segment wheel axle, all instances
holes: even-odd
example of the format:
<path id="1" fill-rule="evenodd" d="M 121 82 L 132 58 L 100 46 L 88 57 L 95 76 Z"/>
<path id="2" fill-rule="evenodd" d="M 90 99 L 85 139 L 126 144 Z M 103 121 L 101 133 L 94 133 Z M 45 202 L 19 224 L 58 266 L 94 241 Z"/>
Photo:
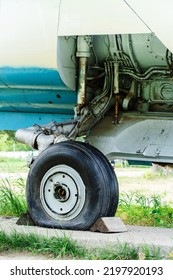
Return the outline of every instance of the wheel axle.
<path id="1" fill-rule="evenodd" d="M 67 186 L 63 185 L 59 184 L 61 183 L 56 183 L 54 186 L 54 197 L 59 200 L 59 201 L 64 202 L 68 200 L 70 196 L 70 192 Z"/>

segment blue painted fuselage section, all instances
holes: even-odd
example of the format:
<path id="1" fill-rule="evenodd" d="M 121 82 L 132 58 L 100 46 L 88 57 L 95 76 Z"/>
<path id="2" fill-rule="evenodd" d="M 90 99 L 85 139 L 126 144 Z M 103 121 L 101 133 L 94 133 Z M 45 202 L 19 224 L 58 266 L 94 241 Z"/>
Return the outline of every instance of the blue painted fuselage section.
<path id="1" fill-rule="evenodd" d="M 40 124 L 40 125 L 54 121 L 60 122 L 73 117 L 74 111 L 74 106 L 76 103 L 76 92 L 71 90 L 63 83 L 57 70 L 56 69 L 38 68 L 35 67 L 31 68 L 20 68 L 2 67 L 0 70 L 0 116 L 1 120 L 0 125 L 0 130 L 15 130 L 19 128 L 31 126 L 35 123 Z"/>

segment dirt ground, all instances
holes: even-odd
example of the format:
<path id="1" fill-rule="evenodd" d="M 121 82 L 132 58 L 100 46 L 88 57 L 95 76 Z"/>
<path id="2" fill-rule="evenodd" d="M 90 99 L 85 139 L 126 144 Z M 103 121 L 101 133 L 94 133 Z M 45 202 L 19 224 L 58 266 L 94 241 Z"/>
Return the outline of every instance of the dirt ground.
<path id="1" fill-rule="evenodd" d="M 34 255 L 30 253 L 26 253 L 22 252 L 21 253 L 17 252 L 10 253 L 4 252 L 5 253 L 0 253 L 0 260 L 47 260 L 51 258 L 49 258 L 44 256 L 40 254 L 41 255 Z"/>

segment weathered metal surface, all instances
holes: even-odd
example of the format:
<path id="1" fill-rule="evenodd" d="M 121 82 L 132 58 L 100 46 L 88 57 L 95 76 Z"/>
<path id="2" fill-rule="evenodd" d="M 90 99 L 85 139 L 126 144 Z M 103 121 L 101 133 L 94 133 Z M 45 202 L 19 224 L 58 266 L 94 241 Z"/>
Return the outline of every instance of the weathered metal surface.
<path id="1" fill-rule="evenodd" d="M 150 116 L 129 116 L 125 114 L 121 117 L 118 125 L 113 124 L 113 116 L 107 116 L 93 128 L 90 132 L 89 136 L 87 137 L 87 141 L 102 151 L 106 155 L 110 158 L 134 159 L 150 161 L 171 163 L 173 160 L 173 120 L 169 117 L 165 118 Z"/>

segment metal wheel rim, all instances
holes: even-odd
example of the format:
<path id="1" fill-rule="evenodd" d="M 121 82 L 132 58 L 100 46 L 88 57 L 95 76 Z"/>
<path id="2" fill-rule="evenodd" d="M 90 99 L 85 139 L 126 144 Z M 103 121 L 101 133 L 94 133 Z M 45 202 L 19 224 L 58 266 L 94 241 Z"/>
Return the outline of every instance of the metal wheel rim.
<path id="1" fill-rule="evenodd" d="M 79 215 L 83 208 L 85 201 L 85 186 L 82 179 L 79 174 L 76 170 L 66 165 L 59 165 L 53 167 L 46 172 L 41 182 L 40 189 L 40 196 L 42 205 L 47 214 L 54 219 L 59 220 L 70 220 L 74 218 Z"/>

